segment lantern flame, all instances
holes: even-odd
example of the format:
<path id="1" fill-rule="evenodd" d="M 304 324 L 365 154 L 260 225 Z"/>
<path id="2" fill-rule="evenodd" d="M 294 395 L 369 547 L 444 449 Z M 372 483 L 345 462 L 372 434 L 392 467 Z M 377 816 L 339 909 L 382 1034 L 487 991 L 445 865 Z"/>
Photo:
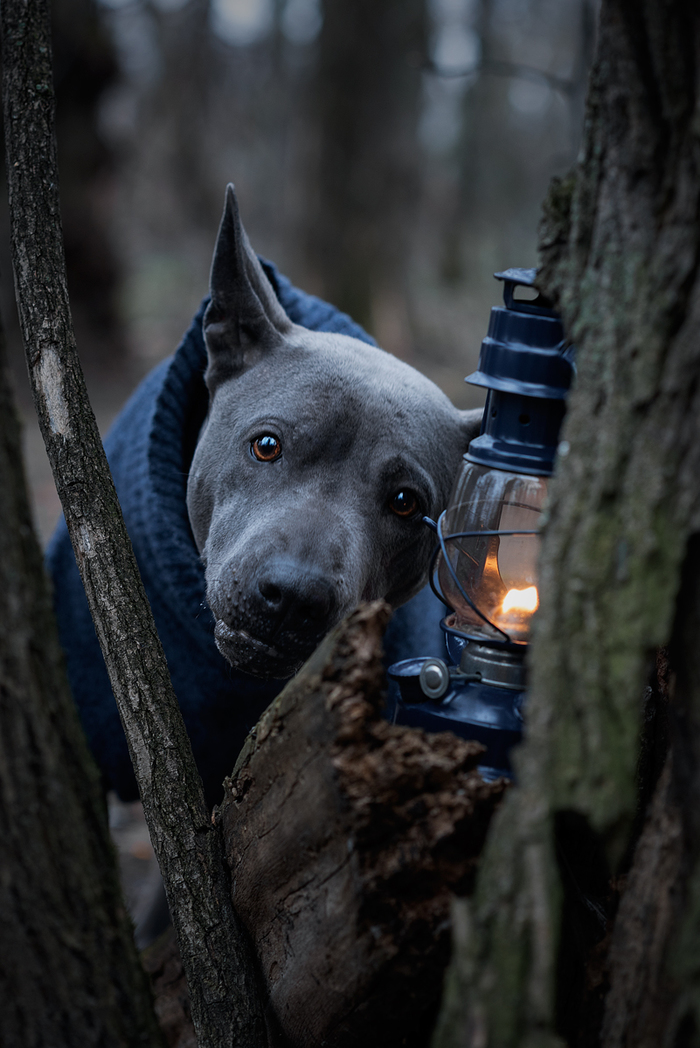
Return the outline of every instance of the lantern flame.
<path id="1" fill-rule="evenodd" d="M 531 613 L 537 609 L 539 601 L 537 588 L 532 586 L 521 590 L 515 589 L 509 590 L 503 600 L 502 605 L 502 612 L 506 613 L 511 611 L 515 611 Z"/>

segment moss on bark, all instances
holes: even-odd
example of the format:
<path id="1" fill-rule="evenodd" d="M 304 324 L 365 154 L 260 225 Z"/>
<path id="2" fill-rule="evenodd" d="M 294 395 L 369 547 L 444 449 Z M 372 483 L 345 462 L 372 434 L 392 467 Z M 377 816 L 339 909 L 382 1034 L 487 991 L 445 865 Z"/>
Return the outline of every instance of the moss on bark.
<path id="1" fill-rule="evenodd" d="M 444 1013 L 435 1048 L 553 1045 L 562 1033 L 570 1045 L 584 1043 L 561 981 L 562 955 L 572 948 L 562 918 L 571 867 L 570 856 L 554 828 L 563 818 L 578 820 L 599 880 L 615 870 L 628 852 L 637 803 L 636 777 L 646 675 L 654 648 L 672 639 L 689 539 L 700 525 L 700 280 L 698 275 L 700 192 L 696 87 L 700 70 L 700 11 L 686 0 L 664 3 L 603 0 L 597 57 L 591 79 L 582 158 L 570 177 L 552 185 L 542 226 L 540 286 L 556 301 L 578 350 L 578 377 L 570 402 L 545 523 L 541 564 L 541 609 L 536 619 L 531 656 L 526 741 L 516 759 L 520 785 L 510 793 L 492 828 L 470 916 L 468 942 L 460 946 L 451 977 L 461 985 L 459 1005 Z M 581 893 L 584 903 L 601 909 L 601 929 L 609 917 L 603 900 Z M 699 942 L 692 920 L 695 957 Z M 453 985 L 446 1000 L 457 999 Z"/>

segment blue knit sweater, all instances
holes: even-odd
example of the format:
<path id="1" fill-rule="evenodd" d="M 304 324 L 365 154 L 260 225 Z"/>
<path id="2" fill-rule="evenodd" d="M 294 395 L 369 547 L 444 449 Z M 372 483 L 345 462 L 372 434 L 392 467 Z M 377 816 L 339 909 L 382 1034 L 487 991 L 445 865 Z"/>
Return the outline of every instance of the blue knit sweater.
<path id="1" fill-rule="evenodd" d="M 214 619 L 206 604 L 204 571 L 190 529 L 186 505 L 187 474 L 209 398 L 203 377 L 207 361 L 201 323 L 206 299 L 175 354 L 161 363 L 142 382 L 115 421 L 104 443 L 130 536 L 209 802 L 219 802 L 223 778 L 230 773 L 246 734 L 283 685 L 278 681 L 261 681 L 233 670 L 214 645 Z M 134 800 L 138 794 L 125 739 L 70 544 L 65 522 L 61 520 L 47 550 L 47 562 L 53 581 L 55 607 L 72 690 L 89 743 L 108 788 L 114 789 L 123 800 Z M 385 643 L 386 663 L 414 655 L 442 654 L 443 647 L 438 625 L 440 606 L 427 588 L 393 617 Z M 373 344 L 371 337 L 347 316 L 321 300 L 298 290 L 269 263 L 262 265 L 290 320 L 314 330 L 340 332 Z"/>

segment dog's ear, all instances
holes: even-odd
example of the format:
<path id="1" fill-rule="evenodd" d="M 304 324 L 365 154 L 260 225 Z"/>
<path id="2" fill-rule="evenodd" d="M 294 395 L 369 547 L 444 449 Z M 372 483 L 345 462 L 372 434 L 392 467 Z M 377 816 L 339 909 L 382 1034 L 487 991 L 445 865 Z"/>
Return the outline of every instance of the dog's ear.
<path id="1" fill-rule="evenodd" d="M 240 219 L 237 201 L 233 185 L 229 184 L 226 191 L 225 205 L 212 263 L 210 282 L 211 301 L 205 313 L 203 324 L 209 359 L 207 382 L 211 387 L 245 369 L 259 353 L 278 345 L 293 326 L 279 303 L 251 246 Z"/>
<path id="2" fill-rule="evenodd" d="M 483 409 L 471 409 L 473 410 L 460 411 L 460 420 L 464 443 L 464 449 L 466 450 L 470 441 L 480 435 L 483 415 Z"/>

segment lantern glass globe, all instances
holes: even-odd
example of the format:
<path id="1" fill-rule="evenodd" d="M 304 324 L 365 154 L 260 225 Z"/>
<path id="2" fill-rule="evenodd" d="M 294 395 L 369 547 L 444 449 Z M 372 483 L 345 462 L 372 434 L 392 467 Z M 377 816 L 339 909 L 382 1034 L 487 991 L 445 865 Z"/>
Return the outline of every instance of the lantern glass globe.
<path id="1" fill-rule="evenodd" d="M 512 643 L 524 644 L 528 642 L 531 619 L 539 603 L 537 568 L 540 539 L 537 528 L 547 490 L 547 478 L 491 468 L 474 463 L 465 458 L 442 522 L 442 532 L 446 539 L 445 547 L 450 567 L 446 564 L 443 552 L 438 569 L 438 578 L 443 595 L 453 611 L 446 624 L 475 640 L 504 641 L 504 633 Z"/>

